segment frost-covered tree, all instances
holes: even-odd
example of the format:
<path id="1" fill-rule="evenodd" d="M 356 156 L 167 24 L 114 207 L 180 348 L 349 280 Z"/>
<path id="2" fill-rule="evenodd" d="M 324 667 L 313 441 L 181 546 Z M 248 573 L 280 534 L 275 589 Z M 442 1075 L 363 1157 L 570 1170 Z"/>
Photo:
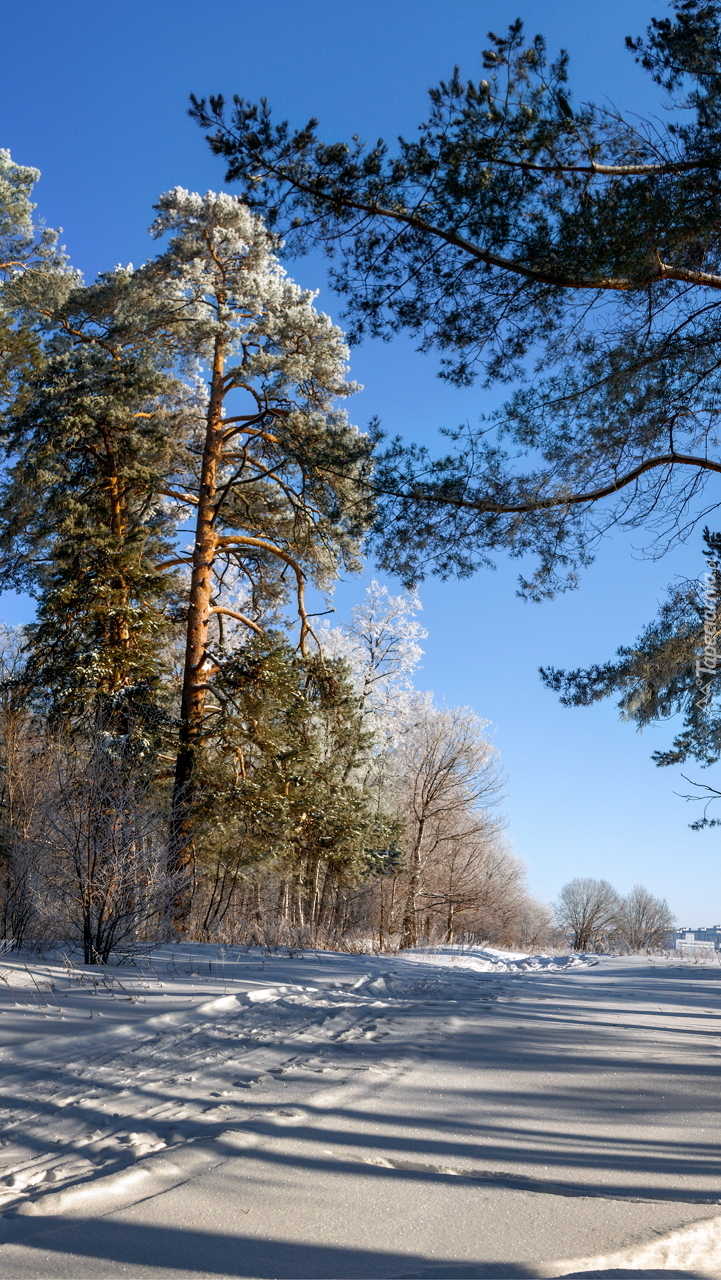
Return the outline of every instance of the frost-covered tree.
<path id="1" fill-rule="evenodd" d="M 32 590 L 39 599 L 38 620 L 29 633 L 29 672 L 61 715 L 87 705 L 95 696 L 116 699 L 127 689 L 147 689 L 166 676 L 174 628 L 182 627 L 182 667 L 171 874 L 192 863 L 193 777 L 198 747 L 222 736 L 223 704 L 214 695 L 214 680 L 241 633 L 259 636 L 282 625 L 291 598 L 300 621 L 299 650 L 306 655 L 312 631 L 305 604 L 306 582 L 328 587 L 341 568 L 357 569 L 360 543 L 371 514 L 365 477 L 373 442 L 350 425 L 338 402 L 356 389 L 346 378 L 346 351 L 340 331 L 313 306 L 314 296 L 288 280 L 277 258 L 277 245 L 261 223 L 234 197 L 210 193 L 204 197 L 178 189 L 161 197 L 152 233 L 168 240 L 160 255 L 138 270 L 118 268 L 88 287 L 67 272 L 40 283 L 30 270 L 14 278 L 15 298 L 43 350 L 41 368 L 25 380 L 9 414 L 4 446 L 12 464 L 3 495 L 4 583 Z M 193 542 L 185 550 L 181 541 L 191 519 Z"/>
<path id="2" fill-rule="evenodd" d="M 404 861 L 388 890 L 380 889 L 381 935 L 392 930 L 397 894 L 401 901 L 403 946 L 414 945 L 426 925 L 450 942 L 460 930 L 508 941 L 522 906 L 528 906 L 522 864 L 503 844 L 500 819 L 491 812 L 499 793 L 497 755 L 485 735 L 486 724 L 468 708 L 435 708 L 432 694 L 415 689 L 413 679 L 422 655 L 420 643 L 427 633 L 415 617 L 422 604 L 415 593 L 392 594 L 373 579 L 346 627 L 321 627 L 319 634 L 324 653 L 343 658 L 350 668 L 367 732 L 373 735 L 375 749 L 362 768 L 365 791 L 375 795 L 378 809 L 392 809 L 403 827 Z"/>
<path id="3" fill-rule="evenodd" d="M 379 748 L 392 745 L 403 730 L 411 703 L 419 697 L 412 683 L 423 653 L 420 643 L 428 633 L 415 616 L 422 608 L 420 599 L 413 593 L 392 594 L 374 578 L 366 589 L 364 601 L 352 608 L 350 624 L 340 627 L 320 626 L 318 636 L 324 654 L 347 662 L 357 691 L 364 720 L 376 737 Z"/>
<path id="4" fill-rule="evenodd" d="M 421 886 L 416 906 L 423 914 L 439 924 L 443 941 L 451 944 L 464 935 L 482 936 L 502 945 L 518 941 L 515 932 L 521 910 L 529 903 L 525 887 L 525 869 L 521 860 L 510 851 L 503 839 L 500 822 L 487 809 L 466 812 L 454 822 L 446 820 L 435 824 L 426 844 Z"/>
<path id="5" fill-rule="evenodd" d="M 46 289 L 49 279 L 64 274 L 65 260 L 57 245 L 57 233 L 36 225 L 33 219 L 35 207 L 31 199 L 33 188 L 40 176 L 39 170 L 15 163 L 7 149 L 0 148 L 0 405 L 17 391 L 18 384 L 37 362 L 39 355 L 38 343 L 32 329 L 24 323 L 24 299 L 16 286 L 30 273 L 34 278 L 35 289 L 38 293 Z"/>
<path id="6" fill-rule="evenodd" d="M 621 901 L 617 892 L 607 880 L 585 877 L 573 879 L 562 888 L 555 906 L 557 924 L 567 935 L 573 950 L 581 952 L 601 950 L 607 947 L 617 930 Z"/>
<path id="7" fill-rule="evenodd" d="M 416 708 L 394 753 L 392 766 L 396 781 L 397 804 L 406 821 L 408 883 L 403 911 L 402 946 L 416 946 L 419 934 L 419 903 L 424 867 L 444 844 L 457 838 L 460 824 L 465 823 L 469 837 L 480 834 L 481 827 L 487 826 L 486 808 L 498 799 L 500 787 L 496 752 L 485 735 L 486 724 L 469 708 L 436 708 L 424 700 Z"/>
<path id="8" fill-rule="evenodd" d="M 218 709 L 212 686 L 222 663 L 222 621 L 227 617 L 262 635 L 265 615 L 292 595 L 300 622 L 299 651 L 306 653 L 312 631 L 305 604 L 306 581 L 327 587 L 342 568 L 357 569 L 360 543 L 371 513 L 362 483 L 369 466 L 372 441 L 350 425 L 338 402 L 356 390 L 346 379 L 347 350 L 340 332 L 313 304 L 314 295 L 288 280 L 278 260 L 275 241 L 259 219 L 234 197 L 212 193 L 202 196 L 177 188 L 160 199 L 153 234 L 170 236 L 167 249 L 145 270 L 146 279 L 174 287 L 177 303 L 174 325 L 179 357 L 198 359 L 209 378 L 206 404 L 185 442 L 185 456 L 166 492 L 179 511 L 192 510 L 193 543 L 171 563 L 187 567 L 186 626 L 174 808 L 174 871 L 191 865 L 193 782 L 197 756 Z M 247 585 L 248 611 L 232 607 L 224 597 L 224 581 L 233 568 Z"/>
<path id="9" fill-rule="evenodd" d="M 665 899 L 654 896 L 645 886 L 637 884 L 629 894 L 622 899 L 617 921 L 618 934 L 631 952 L 647 952 L 660 949 L 667 945 L 669 932 L 673 929 L 675 919 Z"/>

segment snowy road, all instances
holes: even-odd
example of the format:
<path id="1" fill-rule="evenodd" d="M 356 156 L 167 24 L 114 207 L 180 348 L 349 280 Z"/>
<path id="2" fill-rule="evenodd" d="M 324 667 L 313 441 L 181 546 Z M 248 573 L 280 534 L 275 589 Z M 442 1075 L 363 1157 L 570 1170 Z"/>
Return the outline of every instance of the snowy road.
<path id="1" fill-rule="evenodd" d="M 301 1280 L 324 1277 L 484 1277 L 600 1274 L 721 1275 L 720 965 L 633 959 L 547 964 L 449 954 L 397 958 L 314 953 L 290 958 L 182 945 L 162 950 L 135 969 L 97 971 L 9 956 L 0 961 L 0 1277 L 244 1277 Z"/>

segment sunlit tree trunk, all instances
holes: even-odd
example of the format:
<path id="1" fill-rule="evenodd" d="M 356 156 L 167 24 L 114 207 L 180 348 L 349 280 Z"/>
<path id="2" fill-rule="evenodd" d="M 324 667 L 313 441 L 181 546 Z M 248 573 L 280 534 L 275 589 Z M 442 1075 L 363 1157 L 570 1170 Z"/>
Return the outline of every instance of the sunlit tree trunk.
<path id="1" fill-rule="evenodd" d="M 218 474 L 223 448 L 222 414 L 224 391 L 223 377 L 226 349 L 225 340 L 220 336 L 215 339 L 209 402 L 196 515 L 195 543 L 193 547 L 181 705 L 180 743 L 177 756 L 173 800 L 170 872 L 181 877 L 181 886 L 173 901 L 173 922 L 176 929 L 183 931 L 191 906 L 195 857 L 192 829 L 192 812 L 197 755 L 202 739 L 202 730 L 210 665 L 207 650 L 208 627 L 211 615 L 213 586 L 213 568 L 219 542 L 215 526 Z"/>

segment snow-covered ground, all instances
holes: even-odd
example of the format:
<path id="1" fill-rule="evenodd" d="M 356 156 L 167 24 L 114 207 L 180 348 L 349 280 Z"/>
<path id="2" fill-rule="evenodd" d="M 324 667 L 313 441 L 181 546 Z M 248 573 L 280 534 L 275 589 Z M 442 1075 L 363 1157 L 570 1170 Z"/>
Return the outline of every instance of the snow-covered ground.
<path id="1" fill-rule="evenodd" d="M 60 957 L 0 956 L 0 1277 L 336 1277 L 482 1277 L 620 1274 L 721 1275 L 721 1024 L 721 965 L 681 958 L 533 957 L 486 948 L 406 952 L 400 957 L 307 952 L 293 956 L 183 944 L 161 948 L 132 967 L 87 970 Z"/>

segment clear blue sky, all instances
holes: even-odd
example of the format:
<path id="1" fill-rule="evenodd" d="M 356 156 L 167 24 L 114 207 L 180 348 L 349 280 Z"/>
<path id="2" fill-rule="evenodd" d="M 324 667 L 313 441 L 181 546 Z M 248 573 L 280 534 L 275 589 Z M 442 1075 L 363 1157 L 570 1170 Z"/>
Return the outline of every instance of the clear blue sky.
<path id="1" fill-rule="evenodd" d="M 658 109 L 658 99 L 623 47 L 623 36 L 642 32 L 651 15 L 663 16 L 662 0 L 584 0 L 443 0 L 280 0 L 263 5 L 242 0 L 126 0 L 119 6 L 91 0 L 23 0 L 3 11 L 3 72 L 0 87 L 0 141 L 19 162 L 40 167 L 39 212 L 50 226 L 61 226 L 72 261 L 89 276 L 118 262 L 140 262 L 153 251 L 146 233 L 156 195 L 175 184 L 198 190 L 221 187 L 222 173 L 186 112 L 188 94 L 267 95 L 276 110 L 299 124 L 317 114 L 328 139 L 359 133 L 367 139 L 412 132 L 426 110 L 426 90 L 460 63 L 463 75 L 480 77 L 480 55 L 488 29 L 501 30 L 521 15 L 529 33 L 544 32 L 551 50 L 568 47 L 575 96 L 611 100 L 624 109 Z M 542 606 L 524 604 L 514 596 L 517 567 L 507 564 L 462 583 L 428 582 L 421 591 L 429 635 L 421 683 L 450 703 L 468 703 L 489 719 L 507 771 L 510 830 L 517 850 L 528 862 L 532 889 L 548 901 L 571 875 L 605 876 L 624 892 L 637 880 L 667 897 L 681 925 L 721 920 L 717 834 L 689 832 L 690 809 L 674 792 L 688 790 L 678 771 L 654 767 L 650 752 L 669 741 L 674 728 L 641 735 L 619 722 L 612 705 L 568 711 L 537 680 L 539 664 L 580 665 L 608 658 L 650 618 L 665 584 L 679 574 L 695 577 L 705 569 L 698 539 L 658 563 L 641 558 L 639 534 L 607 541 L 577 592 Z M 452 390 L 436 379 L 433 357 L 419 357 L 405 341 L 369 344 L 353 353 L 353 375 L 366 385 L 352 407 L 359 426 L 377 412 L 387 430 L 430 441 L 439 427 L 473 419 L 490 404 L 482 392 Z M 289 266 L 303 284 L 323 287 L 322 266 L 307 260 Z M 360 597 L 362 582 L 345 584 L 337 594 L 340 611 Z M 4 619 L 22 616 L 23 603 L 4 597 Z M 332 295 L 322 292 L 322 303 L 333 315 L 340 309 Z M 714 778 L 691 767 L 692 777 Z"/>

